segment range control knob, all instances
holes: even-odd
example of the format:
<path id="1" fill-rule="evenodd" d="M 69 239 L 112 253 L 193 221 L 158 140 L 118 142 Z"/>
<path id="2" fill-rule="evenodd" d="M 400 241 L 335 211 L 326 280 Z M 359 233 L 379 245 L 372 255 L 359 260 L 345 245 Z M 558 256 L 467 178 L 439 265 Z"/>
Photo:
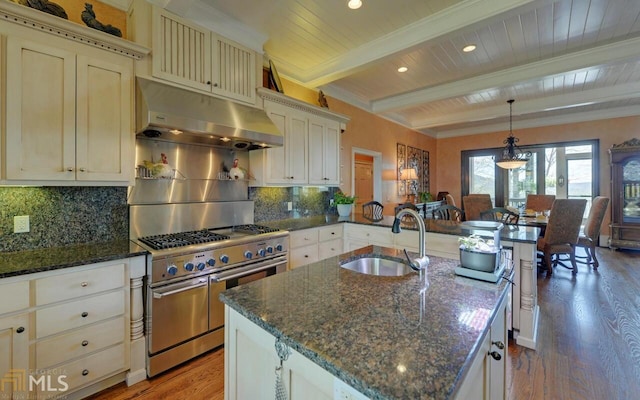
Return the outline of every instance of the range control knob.
<path id="1" fill-rule="evenodd" d="M 206 264 L 212 267 L 215 266 L 216 261 L 214 260 L 216 259 L 211 258 L 209 259 L 208 259 L 206 263 L 208 263 Z"/>
<path id="2" fill-rule="evenodd" d="M 244 254 L 245 258 L 248 259 L 252 259 L 253 255 L 250 251 L 245 251 Z"/>
<path id="3" fill-rule="evenodd" d="M 185 270 L 190 272 L 193 271 L 194 267 L 194 264 L 190 262 L 189 262 L 185 264 L 184 267 Z"/>
<path id="4" fill-rule="evenodd" d="M 228 263 L 229 261 L 229 256 L 227 255 L 224 255 L 220 256 L 220 261 L 223 263 Z"/>
<path id="5" fill-rule="evenodd" d="M 275 248 L 276 248 L 277 251 L 282 251 L 283 249 L 283 248 L 282 244 L 277 244 Z"/>
<path id="6" fill-rule="evenodd" d="M 206 265 L 205 264 L 204 262 L 199 262 L 201 263 L 198 263 L 196 267 L 198 271 L 200 271 L 204 270 Z"/>
<path id="7" fill-rule="evenodd" d="M 168 274 L 173 276 L 177 274 L 178 270 L 178 268 L 174 265 L 173 264 L 168 266 L 167 271 Z"/>
<path id="8" fill-rule="evenodd" d="M 257 251 L 257 255 L 261 257 L 263 257 L 267 254 L 266 253 L 265 249 L 260 249 Z"/>
<path id="9" fill-rule="evenodd" d="M 274 249 L 273 250 L 273 246 L 268 246 L 266 249 L 267 253 L 271 253 L 269 254 L 273 253 Z"/>

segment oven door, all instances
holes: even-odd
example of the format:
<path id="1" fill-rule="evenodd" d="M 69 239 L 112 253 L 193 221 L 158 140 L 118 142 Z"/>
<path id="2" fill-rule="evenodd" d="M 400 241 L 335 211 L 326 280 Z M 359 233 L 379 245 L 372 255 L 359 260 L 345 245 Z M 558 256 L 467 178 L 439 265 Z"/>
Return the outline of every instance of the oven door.
<path id="1" fill-rule="evenodd" d="M 149 353 L 153 354 L 207 332 L 208 328 L 208 276 L 185 280 L 164 286 L 148 289 L 148 301 L 150 317 L 148 329 Z"/>
<path id="2" fill-rule="evenodd" d="M 241 266 L 220 272 L 212 275 L 212 282 L 226 282 L 226 289 L 228 289 L 276 274 L 277 273 L 285 272 L 287 264 L 287 256 L 279 256 L 267 260 L 259 261 L 248 264 L 244 264 Z"/>

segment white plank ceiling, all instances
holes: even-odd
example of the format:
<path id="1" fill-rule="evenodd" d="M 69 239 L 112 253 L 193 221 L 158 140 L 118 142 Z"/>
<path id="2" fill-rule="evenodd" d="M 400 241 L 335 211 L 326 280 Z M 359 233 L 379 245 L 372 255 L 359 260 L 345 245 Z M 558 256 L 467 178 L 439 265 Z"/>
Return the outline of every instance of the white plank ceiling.
<path id="1" fill-rule="evenodd" d="M 264 52 L 276 65 L 280 75 L 413 129 L 437 137 L 471 134 L 508 129 L 508 99 L 514 98 L 514 128 L 536 126 L 640 114 L 640 0 L 363 0 L 359 10 L 350 10 L 345 0 L 151 0 L 165 8 Z M 466 54 L 461 47 L 474 43 L 478 48 Z M 408 72 L 396 72 L 399 66 L 407 66 Z"/>

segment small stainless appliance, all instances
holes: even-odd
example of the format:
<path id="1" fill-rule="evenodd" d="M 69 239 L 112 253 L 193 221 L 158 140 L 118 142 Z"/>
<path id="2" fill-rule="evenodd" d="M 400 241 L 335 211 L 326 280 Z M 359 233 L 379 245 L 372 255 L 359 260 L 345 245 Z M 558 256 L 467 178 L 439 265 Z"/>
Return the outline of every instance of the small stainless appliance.
<path id="1" fill-rule="evenodd" d="M 285 271 L 288 259 L 288 232 L 253 224 L 253 202 L 247 201 L 180 204 L 130 205 L 132 239 L 152 253 L 147 264 L 146 294 L 147 366 L 148 375 L 153 376 L 193 357 L 223 344 L 224 340 L 224 306 L 218 299 L 219 293 L 229 288 Z"/>

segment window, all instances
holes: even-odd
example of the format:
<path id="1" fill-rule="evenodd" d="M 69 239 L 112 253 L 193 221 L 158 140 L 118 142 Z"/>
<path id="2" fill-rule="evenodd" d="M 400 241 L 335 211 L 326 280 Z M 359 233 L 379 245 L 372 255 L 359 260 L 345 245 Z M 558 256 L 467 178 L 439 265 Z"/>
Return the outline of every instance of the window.
<path id="1" fill-rule="evenodd" d="M 525 203 L 527 194 L 552 194 L 559 198 L 585 198 L 588 202 L 584 216 L 588 215 L 591 199 L 599 193 L 598 169 L 599 140 L 556 143 L 536 146 L 520 146 L 532 153 L 532 157 L 526 165 L 518 169 L 505 170 L 495 166 L 494 157 L 500 157 L 502 148 L 462 151 L 462 196 L 472 193 L 490 193 L 496 206 L 519 206 Z"/>

